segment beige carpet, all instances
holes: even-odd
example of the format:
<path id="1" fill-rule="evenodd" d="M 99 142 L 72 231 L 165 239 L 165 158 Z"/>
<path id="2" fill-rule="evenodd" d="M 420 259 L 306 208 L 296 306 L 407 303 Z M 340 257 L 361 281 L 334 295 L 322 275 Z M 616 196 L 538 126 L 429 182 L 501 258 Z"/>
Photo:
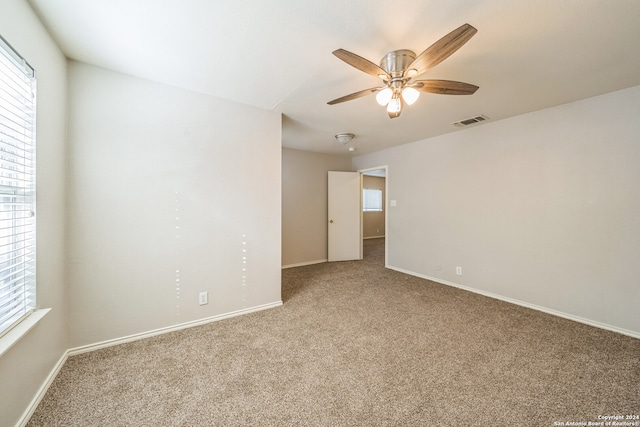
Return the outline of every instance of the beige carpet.
<path id="1" fill-rule="evenodd" d="M 640 340 L 609 332 L 395 272 L 383 268 L 383 240 L 367 240 L 364 261 L 315 265 L 283 270 L 283 307 L 243 316 L 69 358 L 30 421 L 29 426 L 497 426 L 553 426 L 557 422 L 596 422 L 599 416 L 640 414 Z"/>

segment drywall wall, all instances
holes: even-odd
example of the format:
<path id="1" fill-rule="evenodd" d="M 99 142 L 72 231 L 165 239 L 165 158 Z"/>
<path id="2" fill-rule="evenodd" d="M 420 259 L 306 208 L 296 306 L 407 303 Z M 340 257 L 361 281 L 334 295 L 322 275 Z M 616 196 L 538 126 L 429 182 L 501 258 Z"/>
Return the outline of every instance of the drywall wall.
<path id="1" fill-rule="evenodd" d="M 362 220 L 363 224 L 363 238 L 370 238 L 385 237 L 385 210 L 387 209 L 385 201 L 386 201 L 385 194 L 385 178 L 381 177 L 363 175 L 363 189 L 377 189 L 382 191 L 383 212 L 363 212 Z"/>
<path id="2" fill-rule="evenodd" d="M 281 229 L 281 116 L 276 113 L 128 76 L 77 62 L 69 62 L 69 213 L 68 254 L 70 301 L 69 320 L 71 347 L 83 346 L 243 310 L 280 303 Z M 208 305 L 198 305 L 200 292 L 208 292 Z"/>
<path id="3" fill-rule="evenodd" d="M 467 129 L 354 158 L 354 167 L 360 169 L 381 164 L 389 164 L 388 200 L 396 200 L 397 206 L 388 208 L 388 264 L 395 268 L 523 302 L 640 335 L 640 282 L 640 143 L 640 86 L 628 89 Z M 455 275 L 456 266 L 462 267 L 463 276 Z"/>
<path id="4" fill-rule="evenodd" d="M 66 60 L 26 2 L 22 0 L 3 0 L 0 4 L 0 34 L 27 60 L 37 73 L 37 177 L 37 307 L 52 309 L 31 331 L 0 357 L 0 426 L 14 426 L 30 406 L 32 400 L 68 347 L 66 332 L 65 275 L 64 265 L 65 201 L 65 134 L 66 112 Z"/>
<path id="5" fill-rule="evenodd" d="M 282 262 L 283 267 L 327 261 L 327 172 L 332 170 L 337 171 L 351 171 L 351 157 L 323 154 L 282 148 Z"/>

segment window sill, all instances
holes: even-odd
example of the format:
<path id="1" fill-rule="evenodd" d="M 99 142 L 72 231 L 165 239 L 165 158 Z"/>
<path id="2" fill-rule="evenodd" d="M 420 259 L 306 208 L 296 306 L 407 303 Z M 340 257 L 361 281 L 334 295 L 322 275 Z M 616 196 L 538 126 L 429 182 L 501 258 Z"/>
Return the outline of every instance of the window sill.
<path id="1" fill-rule="evenodd" d="M 35 311 L 10 330 L 0 338 L 0 357 L 16 344 L 21 339 L 52 309 L 48 308 L 46 309 L 40 309 Z"/>

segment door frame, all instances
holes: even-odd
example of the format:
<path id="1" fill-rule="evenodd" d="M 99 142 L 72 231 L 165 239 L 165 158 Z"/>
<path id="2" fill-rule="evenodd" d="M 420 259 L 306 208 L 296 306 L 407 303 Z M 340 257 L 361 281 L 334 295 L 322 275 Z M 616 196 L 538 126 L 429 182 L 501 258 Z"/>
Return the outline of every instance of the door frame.
<path id="1" fill-rule="evenodd" d="M 383 208 L 384 215 L 385 231 L 385 257 L 384 261 L 386 269 L 388 265 L 388 245 L 389 241 L 388 214 L 388 210 L 390 205 L 389 200 L 389 191 L 388 193 L 389 185 L 389 169 L 388 165 L 381 165 L 383 166 L 371 167 L 357 170 L 361 176 L 361 192 L 360 190 L 361 205 L 362 207 L 362 197 L 363 181 L 362 176 L 367 172 L 378 170 L 385 170 L 385 204 Z M 361 208 L 360 212 L 361 218 L 361 238 L 364 239 L 362 230 L 363 224 L 363 212 Z"/>

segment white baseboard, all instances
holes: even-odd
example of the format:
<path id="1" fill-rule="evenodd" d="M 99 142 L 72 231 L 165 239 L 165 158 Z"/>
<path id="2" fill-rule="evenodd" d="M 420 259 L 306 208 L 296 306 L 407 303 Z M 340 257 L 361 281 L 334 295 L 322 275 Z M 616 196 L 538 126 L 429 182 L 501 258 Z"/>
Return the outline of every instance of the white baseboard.
<path id="1" fill-rule="evenodd" d="M 386 266 L 386 268 L 410 275 L 418 277 L 449 286 L 455 287 L 467 291 L 521 306 L 574 321 L 588 325 L 640 339 L 640 332 L 625 329 L 569 314 L 552 309 L 504 296 L 462 285 L 456 283 L 410 271 L 404 269 L 391 266 Z"/>
<path id="2" fill-rule="evenodd" d="M 276 302 L 262 305 L 213 316 L 154 330 L 96 343 L 78 347 L 68 350 L 69 356 L 85 353 L 112 346 L 130 342 L 163 334 L 189 328 L 206 324 L 238 316 L 281 306 L 283 301 Z"/>
<path id="3" fill-rule="evenodd" d="M 378 235 L 380 236 L 375 236 L 363 237 L 363 240 L 374 239 L 380 238 L 384 238 L 387 236 L 383 235 Z"/>
<path id="4" fill-rule="evenodd" d="M 29 405 L 16 425 L 18 427 L 25 427 L 49 388 L 58 374 L 68 357 L 70 351 L 66 350 L 46 378 Z"/>
<path id="5" fill-rule="evenodd" d="M 78 347 L 66 350 L 47 377 L 29 405 L 16 425 L 20 427 L 24 427 L 28 422 L 66 361 L 68 357 L 97 350 L 108 347 L 176 331 L 206 324 L 238 316 L 268 309 L 278 307 L 283 305 L 282 301 L 278 301 L 271 303 L 252 307 L 180 324 L 132 335 Z"/>
<path id="6" fill-rule="evenodd" d="M 300 263 L 284 265 L 280 268 L 285 269 L 297 267 L 310 265 L 329 262 L 328 261 L 327 259 L 320 259 L 322 260 L 317 260 L 304 262 Z"/>

